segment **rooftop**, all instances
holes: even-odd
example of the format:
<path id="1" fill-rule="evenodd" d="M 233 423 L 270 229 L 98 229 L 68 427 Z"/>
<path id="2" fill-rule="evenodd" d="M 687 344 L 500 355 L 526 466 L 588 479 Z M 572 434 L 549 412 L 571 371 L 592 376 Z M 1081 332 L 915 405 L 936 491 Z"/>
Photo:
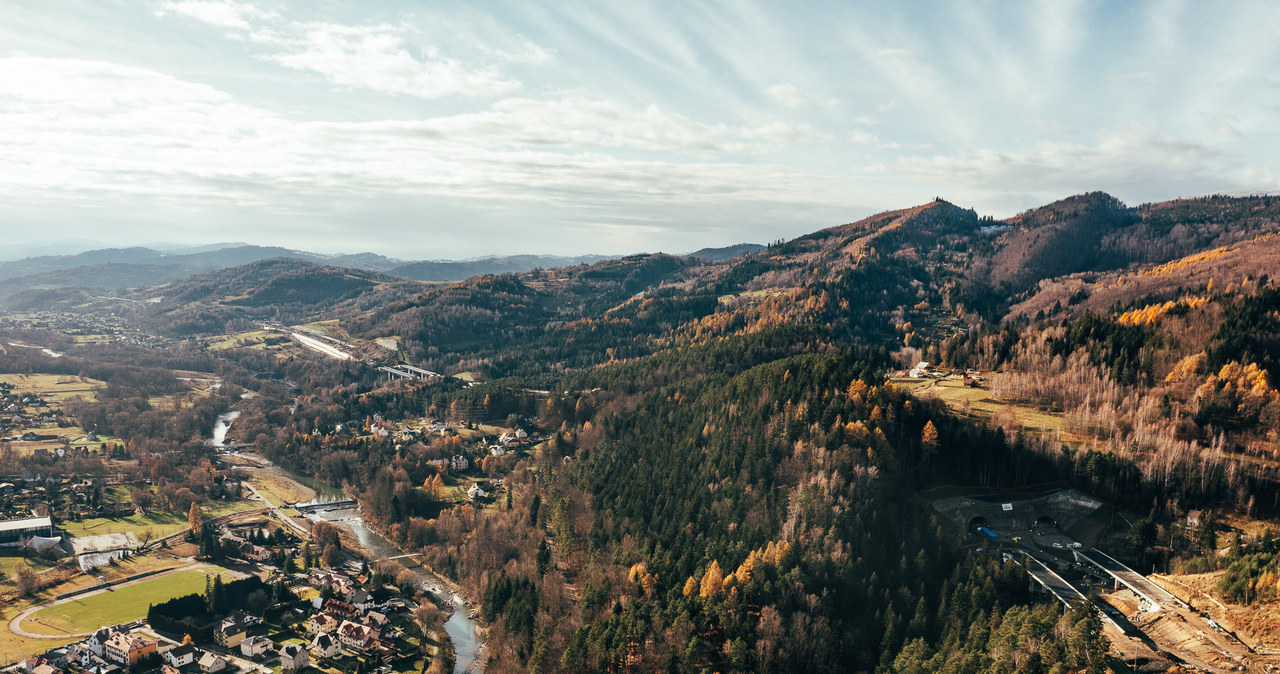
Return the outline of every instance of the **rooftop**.
<path id="1" fill-rule="evenodd" d="M 48 515 L 43 517 L 36 517 L 10 520 L 0 521 L 0 532 L 7 531 L 20 531 L 30 529 L 52 527 L 52 520 Z"/>

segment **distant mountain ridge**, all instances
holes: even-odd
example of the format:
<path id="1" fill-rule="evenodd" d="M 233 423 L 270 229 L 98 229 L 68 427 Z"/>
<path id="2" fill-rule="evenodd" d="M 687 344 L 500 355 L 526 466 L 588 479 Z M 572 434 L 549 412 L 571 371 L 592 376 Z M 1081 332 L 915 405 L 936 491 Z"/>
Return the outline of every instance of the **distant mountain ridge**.
<path id="1" fill-rule="evenodd" d="M 0 298 L 35 292 L 75 288 L 96 291 L 146 287 L 172 282 L 191 276 L 274 258 L 290 258 L 332 266 L 392 274 L 408 279 L 431 282 L 451 282 L 482 274 L 517 273 L 599 261 L 608 257 L 599 255 L 569 257 L 546 255 L 525 255 L 481 258 L 459 261 L 406 261 L 368 252 L 338 255 L 326 255 L 279 247 L 231 244 L 219 248 L 196 247 L 169 252 L 143 247 L 97 249 L 71 255 L 50 255 L 0 262 Z"/>
<path id="2" fill-rule="evenodd" d="M 516 255 L 503 257 L 490 257 L 461 261 L 421 261 L 404 264 L 385 270 L 389 273 L 420 281 L 433 282 L 443 282 L 456 281 L 484 274 L 513 273 L 523 273 L 539 268 L 553 268 L 592 263 L 617 256 L 590 255 L 571 257 L 540 255 Z"/>
<path id="3" fill-rule="evenodd" d="M 741 243 L 723 247 L 710 247 L 700 249 L 689 254 L 689 257 L 714 261 L 725 261 L 764 250 L 766 246 L 750 243 Z"/>

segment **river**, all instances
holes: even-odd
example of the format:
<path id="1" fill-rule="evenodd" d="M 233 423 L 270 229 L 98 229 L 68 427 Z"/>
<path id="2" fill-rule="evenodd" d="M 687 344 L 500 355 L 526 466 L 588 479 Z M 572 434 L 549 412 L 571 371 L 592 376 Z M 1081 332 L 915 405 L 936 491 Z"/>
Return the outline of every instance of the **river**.
<path id="1" fill-rule="evenodd" d="M 483 654 L 484 633 L 469 615 L 469 610 L 462 596 L 443 587 L 438 577 L 426 570 L 412 557 L 395 560 L 417 576 L 421 585 L 443 600 L 452 602 L 454 611 L 445 623 L 445 628 L 451 639 L 455 652 L 455 674 L 484 672 Z M 342 507 L 315 511 L 306 515 L 308 519 L 320 519 L 348 527 L 373 560 L 403 557 L 404 552 L 364 523 L 357 507 Z M 286 470 L 258 455 L 252 455 L 251 459 L 262 466 L 260 470 L 273 472 L 280 476 L 307 486 L 317 493 L 312 501 L 298 505 L 310 505 L 348 499 L 341 490 L 321 481 Z M 219 416 L 211 441 L 212 446 L 223 446 L 230 423 L 240 413 L 233 411 Z"/>
<path id="2" fill-rule="evenodd" d="M 240 414 L 238 410 L 233 410 L 218 416 L 212 431 L 212 436 L 208 444 L 214 447 L 221 447 L 225 446 L 226 435 L 232 423 Z"/>

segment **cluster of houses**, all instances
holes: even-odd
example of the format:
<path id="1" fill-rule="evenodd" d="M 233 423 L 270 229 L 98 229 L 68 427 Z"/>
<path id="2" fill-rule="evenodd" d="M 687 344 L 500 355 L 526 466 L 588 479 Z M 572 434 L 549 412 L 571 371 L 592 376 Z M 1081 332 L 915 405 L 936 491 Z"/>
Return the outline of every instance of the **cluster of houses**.
<path id="1" fill-rule="evenodd" d="M 434 459 L 427 462 L 439 469 L 457 472 L 465 471 L 470 465 L 469 461 L 464 455 L 458 454 L 448 459 Z"/>
<path id="2" fill-rule="evenodd" d="M 40 312 L 31 317 L 23 319 L 16 319 L 11 316 L 0 317 L 0 327 L 13 328 L 22 328 L 55 329 L 59 332 L 68 335 L 100 335 L 109 337 L 114 342 L 138 346 L 153 347 L 162 347 L 175 343 L 172 339 L 144 333 L 129 326 L 124 319 L 113 314 Z M 149 302 L 158 301 L 158 298 L 152 298 Z"/>
<path id="3" fill-rule="evenodd" d="M 306 621 L 306 629 L 311 638 L 308 648 L 314 656 L 330 659 L 343 655 L 362 656 L 385 664 L 413 656 L 400 652 L 394 643 L 403 633 L 392 625 L 389 614 L 396 611 L 408 610 L 410 604 L 404 599 L 392 599 L 386 602 L 379 602 L 343 571 L 315 569 L 307 575 L 307 584 L 323 592 L 312 600 L 314 611 Z"/>
<path id="4" fill-rule="evenodd" d="M 51 650 L 23 662 L 24 674 L 122 674 L 153 656 L 161 674 L 234 674 L 255 668 L 264 672 L 278 661 L 280 672 L 297 672 L 322 660 L 357 657 L 376 664 L 379 671 L 390 671 L 391 663 L 417 657 L 416 649 L 407 652 L 396 644 L 404 635 L 389 616 L 410 612 L 413 602 L 393 594 L 380 602 L 360 584 L 366 578 L 335 569 L 315 569 L 296 578 L 320 592 L 310 603 L 311 611 L 302 611 L 307 642 L 299 644 L 296 639 L 278 644 L 265 635 L 250 635 L 262 619 L 236 609 L 214 626 L 212 647 L 200 648 L 186 640 L 182 643 L 155 638 L 139 630 L 147 625 L 142 621 L 101 628 L 84 640 Z"/>
<path id="5" fill-rule="evenodd" d="M 62 674 L 73 671 L 95 674 L 107 674 L 124 670 L 157 653 L 159 648 L 159 641 L 133 631 L 131 626 L 102 627 L 85 640 L 51 650 L 41 655 L 26 660 L 23 664 L 26 674 Z"/>
<path id="6" fill-rule="evenodd" d="M 503 433 L 499 438 L 497 442 L 489 446 L 489 451 L 490 455 L 495 457 L 502 456 L 516 448 L 523 446 L 528 442 L 528 433 L 522 429 L 518 429 L 513 433 Z"/>
<path id="7" fill-rule="evenodd" d="M 52 514 L 62 519 L 70 519 L 77 513 L 82 517 L 124 517 L 135 514 L 135 506 L 127 500 L 116 502 L 93 497 L 95 486 L 93 480 L 64 475 L 57 471 L 46 471 L 35 468 L 23 468 L 19 474 L 0 482 L 0 517 L 12 518 L 36 515 Z M 80 451 L 78 447 L 70 451 Z"/>
<path id="8" fill-rule="evenodd" d="M 269 563 L 273 554 L 273 549 L 255 543 L 232 531 L 228 531 L 220 536 L 221 542 L 226 546 L 235 547 L 235 556 L 248 561 L 263 563 Z M 285 549 L 285 554 L 293 554 L 297 551 L 292 548 Z"/>
<path id="9" fill-rule="evenodd" d="M 965 387 L 979 387 L 985 379 L 977 370 L 967 369 L 962 372 L 941 368 L 925 361 L 920 361 L 906 373 L 907 377 L 919 379 L 932 379 L 961 381 Z"/>
<path id="10" fill-rule="evenodd" d="M 0 434 L 4 434 L 3 441 L 32 441 L 50 439 L 57 439 L 57 435 L 40 434 L 33 431 L 20 432 L 30 427 L 49 426 L 63 421 L 63 415 L 61 410 L 50 408 L 49 404 L 44 398 L 52 394 L 23 393 L 16 391 L 12 384 L 0 381 Z"/>

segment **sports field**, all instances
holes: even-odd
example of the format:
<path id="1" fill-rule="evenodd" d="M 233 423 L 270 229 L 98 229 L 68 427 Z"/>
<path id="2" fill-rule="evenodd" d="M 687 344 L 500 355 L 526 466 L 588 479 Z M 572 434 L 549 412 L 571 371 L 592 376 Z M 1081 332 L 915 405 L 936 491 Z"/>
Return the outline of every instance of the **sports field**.
<path id="1" fill-rule="evenodd" d="M 75 599 L 40 610 L 23 622 L 23 628 L 32 633 L 43 634 L 70 634 L 91 632 L 100 626 L 117 624 L 146 616 L 149 606 L 186 594 L 204 592 L 207 574 L 205 569 L 189 569 Z M 224 573 L 224 581 L 233 580 L 231 576 Z M 215 567 L 207 570 L 211 573 L 220 570 Z"/>

